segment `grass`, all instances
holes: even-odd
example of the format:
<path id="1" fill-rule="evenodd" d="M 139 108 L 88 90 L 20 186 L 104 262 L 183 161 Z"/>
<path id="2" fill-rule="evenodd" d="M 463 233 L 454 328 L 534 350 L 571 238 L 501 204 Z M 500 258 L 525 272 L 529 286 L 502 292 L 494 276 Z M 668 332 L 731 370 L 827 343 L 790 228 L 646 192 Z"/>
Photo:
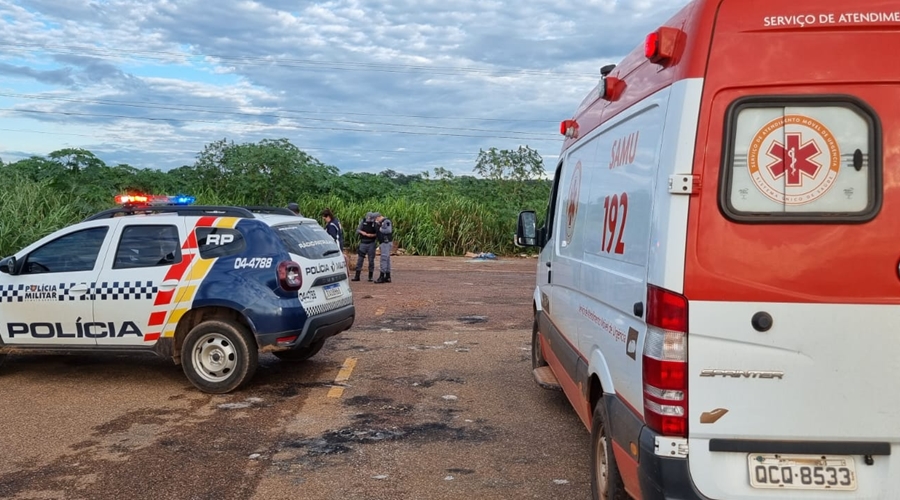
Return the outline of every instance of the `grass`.
<path id="1" fill-rule="evenodd" d="M 297 200 L 303 214 L 317 219 L 322 209 L 330 208 L 343 223 L 347 245 L 354 250 L 360 242 L 355 232 L 360 219 L 368 212 L 377 210 L 393 221 L 395 229 L 395 245 L 412 255 L 446 256 L 462 255 L 468 252 L 490 252 L 500 255 L 508 255 L 522 251 L 513 246 L 513 234 L 515 230 L 515 214 L 499 213 L 483 204 L 466 198 L 443 198 L 427 201 L 418 201 L 401 198 L 349 201 L 333 196 Z M 81 220 L 100 208 L 61 192 L 46 183 L 13 176 L 0 186 L 0 255 L 9 255 L 54 231 Z M 226 199 L 210 190 L 196 194 L 198 205 L 255 205 L 252 200 Z"/>

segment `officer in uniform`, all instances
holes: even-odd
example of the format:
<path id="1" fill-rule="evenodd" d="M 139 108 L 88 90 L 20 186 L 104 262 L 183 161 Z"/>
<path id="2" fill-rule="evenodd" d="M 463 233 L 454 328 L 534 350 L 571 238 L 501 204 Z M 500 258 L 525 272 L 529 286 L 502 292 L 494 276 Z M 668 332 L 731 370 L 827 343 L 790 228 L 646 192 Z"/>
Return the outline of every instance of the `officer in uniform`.
<path id="1" fill-rule="evenodd" d="M 392 248 L 393 232 L 392 221 L 379 213 L 376 213 L 375 220 L 377 224 L 377 238 L 380 248 L 380 276 L 374 283 L 391 283 L 391 275 L 390 256 Z"/>
<path id="2" fill-rule="evenodd" d="M 364 218 L 360 221 L 357 232 L 360 236 L 360 242 L 357 263 L 355 270 L 355 277 L 350 281 L 359 281 L 363 263 L 366 257 L 368 257 L 368 281 L 373 281 L 375 251 L 378 227 L 375 221 L 375 212 L 368 212 Z"/>
<path id="3" fill-rule="evenodd" d="M 350 259 L 348 254 L 344 253 L 344 247 L 345 243 L 344 236 L 344 232 L 340 221 L 329 208 L 325 208 L 319 215 L 324 219 L 326 232 L 333 238 L 340 248 L 343 256 L 345 256 L 347 267 L 350 268 L 351 264 Z"/>

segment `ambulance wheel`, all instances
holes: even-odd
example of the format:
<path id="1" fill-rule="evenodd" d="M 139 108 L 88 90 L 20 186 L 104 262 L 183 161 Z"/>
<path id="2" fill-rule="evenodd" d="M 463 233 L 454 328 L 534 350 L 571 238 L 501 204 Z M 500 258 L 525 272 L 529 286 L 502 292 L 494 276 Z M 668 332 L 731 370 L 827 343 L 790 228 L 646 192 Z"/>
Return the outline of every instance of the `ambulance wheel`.
<path id="1" fill-rule="evenodd" d="M 612 448 L 612 440 L 608 432 L 608 418 L 604 404 L 602 400 L 597 403 L 593 413 L 591 435 L 591 487 L 593 500 L 627 500 L 628 496 L 625 491 Z"/>
<path id="2" fill-rule="evenodd" d="M 533 321 L 532 344 L 531 354 L 532 362 L 532 368 L 535 369 L 548 365 L 544 358 L 542 352 L 539 336 L 538 321 L 536 313 Z"/>
<path id="3" fill-rule="evenodd" d="M 258 359 L 257 347 L 246 328 L 236 322 L 226 319 L 216 319 L 202 322 L 193 328 L 187 335 L 181 350 L 181 363 L 186 376 L 195 387 L 207 393 L 221 394 L 233 391 L 251 379 L 257 369 Z"/>
<path id="4" fill-rule="evenodd" d="M 317 354 L 323 347 L 325 343 L 325 339 L 321 339 L 304 348 L 300 348 L 284 351 L 280 351 L 274 352 L 275 356 L 284 361 L 305 361 Z"/>

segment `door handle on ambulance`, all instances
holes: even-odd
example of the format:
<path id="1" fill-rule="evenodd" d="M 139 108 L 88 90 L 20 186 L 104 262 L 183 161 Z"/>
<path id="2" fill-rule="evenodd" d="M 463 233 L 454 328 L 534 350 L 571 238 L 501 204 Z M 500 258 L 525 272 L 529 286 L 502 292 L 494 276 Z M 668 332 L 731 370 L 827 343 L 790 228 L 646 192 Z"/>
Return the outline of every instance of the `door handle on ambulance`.
<path id="1" fill-rule="evenodd" d="M 178 280 L 165 280 L 159 285 L 159 289 L 162 290 L 167 290 L 165 291 L 173 290 L 178 286 L 179 282 Z"/>

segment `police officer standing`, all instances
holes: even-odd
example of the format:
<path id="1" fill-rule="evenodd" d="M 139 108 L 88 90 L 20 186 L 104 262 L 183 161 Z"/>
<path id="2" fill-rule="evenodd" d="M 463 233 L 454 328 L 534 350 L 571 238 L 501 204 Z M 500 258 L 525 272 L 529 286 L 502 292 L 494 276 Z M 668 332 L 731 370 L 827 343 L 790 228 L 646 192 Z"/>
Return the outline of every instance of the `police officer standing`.
<path id="1" fill-rule="evenodd" d="M 364 218 L 360 222 L 357 231 L 360 237 L 360 242 L 357 263 L 355 270 L 355 277 L 350 281 L 359 281 L 363 263 L 366 257 L 368 257 L 368 281 L 373 281 L 374 263 L 378 227 L 375 221 L 375 212 L 368 212 Z"/>
<path id="2" fill-rule="evenodd" d="M 380 248 L 380 276 L 374 283 L 391 283 L 391 275 L 390 256 L 392 248 L 393 232 L 392 221 L 379 213 L 376 213 L 375 220 L 377 224 L 377 238 Z"/>
<path id="3" fill-rule="evenodd" d="M 325 222 L 325 230 L 335 241 L 341 250 L 342 254 L 344 250 L 344 234 L 342 226 L 338 218 L 333 213 L 331 210 L 326 208 L 319 214 Z M 349 268 L 350 262 L 346 262 Z"/>

